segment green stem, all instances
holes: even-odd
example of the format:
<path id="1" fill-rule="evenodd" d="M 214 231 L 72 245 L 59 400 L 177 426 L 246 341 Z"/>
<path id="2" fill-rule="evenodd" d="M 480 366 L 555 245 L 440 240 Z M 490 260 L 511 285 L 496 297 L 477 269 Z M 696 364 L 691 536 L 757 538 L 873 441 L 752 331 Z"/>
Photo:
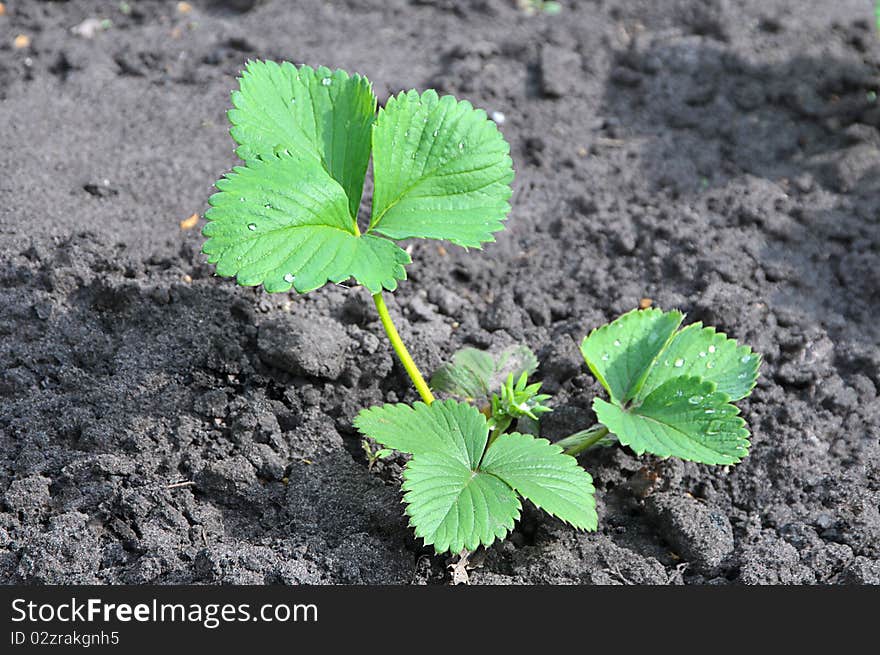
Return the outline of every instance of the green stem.
<path id="1" fill-rule="evenodd" d="M 434 401 L 434 397 L 428 385 L 421 374 L 403 342 L 393 323 L 381 292 L 372 296 L 384 329 L 396 353 L 424 402 L 429 405 Z"/>
<path id="2" fill-rule="evenodd" d="M 486 449 L 502 434 L 509 428 L 512 422 L 512 418 L 507 417 L 496 424 L 496 425 L 491 432 L 487 442 Z"/>
<path id="3" fill-rule="evenodd" d="M 562 448 L 564 453 L 575 457 L 589 449 L 609 434 L 609 430 L 604 426 L 600 425 L 596 425 L 588 429 L 577 432 L 554 443 Z"/>

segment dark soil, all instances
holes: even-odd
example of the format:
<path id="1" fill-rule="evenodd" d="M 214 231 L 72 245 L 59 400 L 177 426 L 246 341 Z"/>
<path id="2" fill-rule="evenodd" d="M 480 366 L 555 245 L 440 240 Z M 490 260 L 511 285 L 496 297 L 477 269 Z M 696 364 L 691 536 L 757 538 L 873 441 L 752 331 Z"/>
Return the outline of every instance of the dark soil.
<path id="1" fill-rule="evenodd" d="M 8 0 L 0 26 L 0 576 L 5 583 L 399 583 L 448 581 L 444 559 L 429 554 L 407 529 L 397 488 L 403 460 L 384 461 L 369 473 L 351 419 L 362 406 L 416 398 L 390 351 L 364 289 L 331 286 L 307 296 L 270 295 L 214 277 L 200 252 L 200 226 L 183 230 L 179 222 L 205 210 L 212 182 L 235 163 L 224 115 L 235 76 L 248 58 L 276 58 L 359 71 L 373 79 L 380 100 L 399 89 L 435 87 L 503 115 L 518 174 L 508 230 L 481 253 L 416 241 L 408 280 L 390 302 L 418 362 L 429 371 L 461 346 L 499 347 L 521 341 L 541 354 L 544 386 L 558 395 L 542 430 L 551 440 L 592 424 L 591 401 L 599 391 L 575 348 L 584 334 L 648 297 L 753 345 L 766 358 L 758 388 L 741 406 L 754 433 L 752 453 L 740 466 L 719 468 L 635 456 L 623 448 L 602 449 L 581 459 L 598 486 L 600 531 L 579 534 L 530 506 L 510 539 L 490 549 L 471 577 L 474 583 L 880 583 L 880 348 L 880 221 L 880 44 L 866 0 L 567 1 L 560 16 L 526 16 L 512 0 L 194 1 L 188 14 L 171 2 L 128 0 L 128 14 L 116 2 Z M 110 18 L 110 29 L 83 30 L 87 18 Z"/>

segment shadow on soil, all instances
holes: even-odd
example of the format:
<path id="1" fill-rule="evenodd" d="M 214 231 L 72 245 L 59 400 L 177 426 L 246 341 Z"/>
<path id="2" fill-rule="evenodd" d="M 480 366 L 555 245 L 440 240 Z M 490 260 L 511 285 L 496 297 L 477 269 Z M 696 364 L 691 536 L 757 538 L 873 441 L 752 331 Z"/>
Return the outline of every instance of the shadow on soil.
<path id="1" fill-rule="evenodd" d="M 832 332 L 844 330 L 851 339 L 875 345 L 880 333 L 871 309 L 880 296 L 880 225 L 876 208 L 880 193 L 880 110 L 877 47 L 865 45 L 863 62 L 800 57 L 772 64 L 753 64 L 731 53 L 722 45 L 696 36 L 636 46 L 618 56 L 606 90 L 605 104 L 609 113 L 622 118 L 616 135 L 624 146 L 632 141 L 643 175 L 659 190 L 693 205 L 697 211 L 707 213 L 720 230 L 738 227 L 754 234 L 743 246 L 743 256 L 755 258 L 753 270 L 741 279 L 761 277 L 772 290 L 765 301 L 793 321 L 806 311 Z M 850 28 L 849 39 L 874 43 L 869 34 L 857 25 Z"/>

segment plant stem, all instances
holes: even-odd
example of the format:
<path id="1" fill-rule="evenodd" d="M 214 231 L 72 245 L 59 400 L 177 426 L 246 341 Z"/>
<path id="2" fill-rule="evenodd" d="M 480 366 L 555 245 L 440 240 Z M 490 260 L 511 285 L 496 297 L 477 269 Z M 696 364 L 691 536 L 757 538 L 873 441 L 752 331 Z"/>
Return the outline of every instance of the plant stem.
<path id="1" fill-rule="evenodd" d="M 392 346 L 421 397 L 424 402 L 429 405 L 435 400 L 432 393 L 408 351 L 392 321 L 391 317 L 381 292 L 373 295 L 373 299 L 383 326 Z"/>
<path id="2" fill-rule="evenodd" d="M 497 438 L 509 428 L 513 420 L 509 417 L 505 419 L 502 419 L 492 430 L 489 436 L 486 447 L 487 450 Z"/>
<path id="3" fill-rule="evenodd" d="M 554 443 L 563 448 L 563 453 L 576 457 L 578 455 L 586 451 L 608 435 L 609 431 L 604 425 L 595 425 L 588 429 L 577 432 Z"/>

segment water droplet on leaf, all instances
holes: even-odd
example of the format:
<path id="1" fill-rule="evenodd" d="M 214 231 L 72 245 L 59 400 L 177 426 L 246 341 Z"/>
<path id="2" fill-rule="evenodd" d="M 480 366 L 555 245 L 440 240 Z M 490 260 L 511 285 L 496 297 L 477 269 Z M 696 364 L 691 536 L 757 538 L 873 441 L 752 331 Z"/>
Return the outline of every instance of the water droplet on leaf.
<path id="1" fill-rule="evenodd" d="M 257 229 L 257 225 L 254 223 L 249 223 L 247 226 L 247 227 L 250 231 L 254 231 Z"/>
<path id="2" fill-rule="evenodd" d="M 324 77 L 321 82 L 323 86 L 330 86 L 332 81 L 331 78 L 327 77 Z"/>
<path id="3" fill-rule="evenodd" d="M 716 352 L 716 348 L 714 345 L 710 345 L 708 348 L 708 352 L 711 353 L 712 353 Z"/>
<path id="4" fill-rule="evenodd" d="M 684 359 L 679 358 L 675 360 L 674 365 L 677 368 L 681 368 L 684 364 L 685 363 Z"/>
<path id="5" fill-rule="evenodd" d="M 710 422 L 707 428 L 707 434 L 711 435 L 718 434 L 724 426 L 723 421 L 716 419 Z"/>
<path id="6" fill-rule="evenodd" d="M 290 274 L 292 273 L 288 273 L 283 276 L 284 281 L 288 283 L 293 283 L 294 279 L 294 275 Z"/>
<path id="7" fill-rule="evenodd" d="M 688 402 L 695 405 L 700 403 L 703 399 L 703 396 L 699 395 L 696 395 L 689 397 Z"/>

